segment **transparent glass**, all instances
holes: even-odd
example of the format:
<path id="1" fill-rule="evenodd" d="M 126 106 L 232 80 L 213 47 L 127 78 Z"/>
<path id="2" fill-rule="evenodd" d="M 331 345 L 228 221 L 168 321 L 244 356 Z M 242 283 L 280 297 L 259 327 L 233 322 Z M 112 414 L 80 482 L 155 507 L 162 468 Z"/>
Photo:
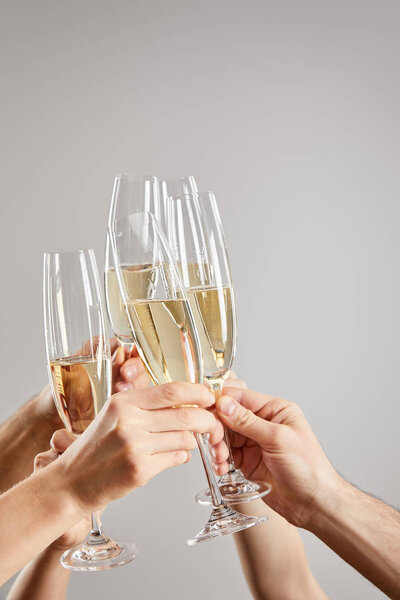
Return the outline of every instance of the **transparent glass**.
<path id="1" fill-rule="evenodd" d="M 227 249 L 221 221 L 215 197 L 212 192 L 199 192 L 168 197 L 167 226 L 169 243 L 183 280 L 199 334 L 203 363 L 204 379 L 210 386 L 216 396 L 220 395 L 234 358 L 236 345 L 236 313 L 234 289 L 232 283 Z M 239 469 L 235 468 L 227 432 L 225 432 L 225 439 L 229 449 L 229 472 L 220 478 L 219 484 L 223 499 L 231 504 L 250 501 L 264 496 L 272 489 L 269 485 L 262 482 L 247 480 Z M 204 490 L 195 497 L 200 504 L 211 504 L 210 490 Z"/>
<path id="2" fill-rule="evenodd" d="M 160 212 L 159 222 L 164 233 L 167 236 L 168 222 L 168 217 L 167 213 L 168 209 L 168 198 L 172 196 L 190 193 L 195 193 L 199 190 L 196 182 L 194 176 L 184 176 L 173 180 L 159 180 Z"/>
<path id="3" fill-rule="evenodd" d="M 106 333 L 103 305 L 95 256 L 92 250 L 80 250 L 66 253 L 45 253 L 44 258 L 44 277 L 43 284 L 45 336 L 48 372 L 54 400 L 60 416 L 66 428 L 76 435 L 81 434 L 93 420 L 111 394 L 111 362 L 109 342 Z M 104 570 L 124 564 L 135 558 L 137 551 L 135 544 L 110 540 L 105 534 L 98 515 L 93 514 L 91 531 L 84 543 L 65 552 L 61 558 L 61 564 L 66 568 L 78 571 Z"/>
<path id="4" fill-rule="evenodd" d="M 149 213 L 138 213 L 114 221 L 110 231 L 110 239 L 121 293 L 134 338 L 141 356 L 155 385 L 176 381 L 184 381 L 198 383 L 203 381 L 203 363 L 200 349 L 199 338 L 190 304 L 166 240 L 154 216 Z M 210 490 L 212 513 L 204 528 L 187 543 L 191 545 L 253 526 L 265 519 L 239 514 L 224 503 L 209 460 L 203 436 L 195 434 Z M 133 272 L 124 265 L 136 266 Z"/>
<path id="5" fill-rule="evenodd" d="M 160 211 L 160 190 L 158 178 L 150 175 L 139 179 L 123 173 L 115 178 L 109 210 L 108 223 L 112 224 L 115 219 L 139 212 L 150 212 L 158 219 L 162 218 L 164 213 Z M 131 351 L 134 342 L 119 290 L 108 233 L 106 240 L 105 257 L 104 282 L 107 312 L 114 334 L 122 346 Z"/>
<path id="6" fill-rule="evenodd" d="M 160 181 L 160 194 L 161 200 L 165 200 L 170 197 L 184 194 L 197 193 L 198 191 L 198 187 L 196 182 L 194 176 L 184 176 L 174 180 Z"/>

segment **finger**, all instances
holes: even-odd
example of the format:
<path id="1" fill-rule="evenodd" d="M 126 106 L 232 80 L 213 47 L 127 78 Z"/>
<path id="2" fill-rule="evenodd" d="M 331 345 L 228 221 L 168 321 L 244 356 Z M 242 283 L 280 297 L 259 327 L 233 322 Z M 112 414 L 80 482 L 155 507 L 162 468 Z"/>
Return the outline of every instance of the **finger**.
<path id="1" fill-rule="evenodd" d="M 115 336 L 109 339 L 110 346 L 110 349 L 111 355 L 120 347 L 120 343 L 116 337 Z"/>
<path id="2" fill-rule="evenodd" d="M 215 464 L 219 464 L 224 462 L 227 461 L 227 460 L 229 456 L 229 452 L 227 447 L 224 441 L 222 441 L 210 447 L 210 453 L 212 457 Z"/>
<path id="3" fill-rule="evenodd" d="M 132 384 L 135 389 L 143 389 L 147 388 L 152 387 L 152 381 L 150 377 L 147 372 L 139 376 Z"/>
<path id="4" fill-rule="evenodd" d="M 55 432 L 50 440 L 50 444 L 53 449 L 59 453 L 63 453 L 77 438 L 71 433 L 65 429 L 60 429 Z"/>
<path id="5" fill-rule="evenodd" d="M 241 449 L 238 449 L 232 448 L 232 453 L 233 461 L 234 463 L 236 468 L 241 468 L 243 457 L 243 453 Z"/>
<path id="6" fill-rule="evenodd" d="M 226 387 L 230 387 L 237 388 L 247 389 L 247 387 L 246 383 L 242 380 L 238 378 L 229 378 L 224 381 L 223 389 L 225 390 Z"/>
<path id="7" fill-rule="evenodd" d="M 224 388 L 224 395 L 232 397 L 246 408 L 259 415 L 264 419 L 271 421 L 280 411 L 290 404 L 289 402 L 283 399 L 253 391 L 234 388 Z"/>
<path id="8" fill-rule="evenodd" d="M 159 473 L 169 468 L 181 465 L 186 463 L 190 461 L 191 455 L 189 451 L 183 450 L 177 450 L 179 451 L 166 452 L 155 454 L 150 457 L 148 468 L 149 479 L 150 479 Z"/>
<path id="9" fill-rule="evenodd" d="M 51 463 L 58 458 L 59 454 L 55 449 L 51 448 L 51 449 L 45 452 L 39 454 L 35 456 L 34 461 L 34 470 L 39 470 L 47 466 Z"/>
<path id="10" fill-rule="evenodd" d="M 216 474 L 220 476 L 225 475 L 229 470 L 229 465 L 227 461 L 224 462 L 219 464 L 213 464 L 213 468 Z"/>
<path id="11" fill-rule="evenodd" d="M 217 401 L 217 407 L 218 415 L 225 425 L 246 437 L 254 440 L 263 447 L 271 441 L 271 437 L 279 425 L 265 420 L 257 416 L 250 410 L 241 405 L 232 397 L 228 396 L 224 393 Z M 241 393 L 246 393 L 246 390 L 240 390 Z"/>
<path id="12" fill-rule="evenodd" d="M 132 382 L 123 381 L 117 381 L 114 386 L 114 393 L 117 393 L 134 389 L 138 390 L 148 388 L 151 386 L 151 380 L 147 373 L 140 376 Z"/>
<path id="13" fill-rule="evenodd" d="M 219 442 L 223 440 L 224 436 L 224 428 L 221 422 L 217 418 L 216 420 L 216 427 L 210 432 L 209 433 L 209 439 L 208 441 L 211 446 L 218 444 Z"/>
<path id="14" fill-rule="evenodd" d="M 132 383 L 130 383 L 123 381 L 119 381 L 115 383 L 114 388 L 114 392 L 116 393 L 128 391 L 134 389 L 134 387 Z"/>
<path id="15" fill-rule="evenodd" d="M 215 400 L 214 396 L 206 386 L 201 384 L 194 384 L 179 382 L 175 382 L 140 390 L 133 390 L 125 393 L 127 398 L 139 408 L 147 410 L 156 410 L 156 409 L 173 407 L 181 405 L 196 405 L 205 408 L 215 404 Z"/>
<path id="16" fill-rule="evenodd" d="M 194 436 L 191 431 L 185 430 L 187 431 L 171 431 L 158 433 L 154 433 L 148 436 L 152 454 L 175 451 L 178 450 L 185 450 L 189 451 L 197 448 L 197 444 Z"/>
<path id="17" fill-rule="evenodd" d="M 199 433 L 205 433 L 213 430 L 216 426 L 216 418 L 209 412 L 201 408 L 185 407 L 181 407 L 173 409 L 167 409 L 156 411 L 143 411 L 141 415 L 143 421 L 142 426 L 146 427 L 149 432 L 156 433 L 166 431 L 191 431 Z"/>
<path id="18" fill-rule="evenodd" d="M 123 380 L 127 382 L 133 382 L 139 377 L 147 373 L 144 365 L 142 361 L 139 357 L 132 357 L 125 361 L 120 370 L 120 374 Z"/>
<path id="19" fill-rule="evenodd" d="M 231 430 L 229 430 L 229 441 L 232 448 L 242 448 L 246 442 L 247 438 L 240 434 Z"/>
<path id="20" fill-rule="evenodd" d="M 130 358 L 138 357 L 139 355 L 138 349 L 136 345 L 137 344 L 133 345 L 133 346 L 129 355 L 129 359 Z"/>
<path id="21" fill-rule="evenodd" d="M 125 358 L 125 352 L 123 346 L 117 346 L 112 356 L 112 379 L 114 383 L 120 379 L 120 369 L 124 362 Z"/>

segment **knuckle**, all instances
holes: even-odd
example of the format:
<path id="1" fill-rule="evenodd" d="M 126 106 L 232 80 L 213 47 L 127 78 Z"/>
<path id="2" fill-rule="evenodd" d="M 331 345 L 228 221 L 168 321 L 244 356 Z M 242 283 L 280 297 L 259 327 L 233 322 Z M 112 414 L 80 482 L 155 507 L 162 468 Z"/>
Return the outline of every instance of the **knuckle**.
<path id="1" fill-rule="evenodd" d="M 241 388 L 243 389 L 247 389 L 247 385 L 245 381 L 241 379 L 238 379 L 236 383 L 236 386 Z"/>
<path id="2" fill-rule="evenodd" d="M 175 410 L 177 410 L 177 417 L 179 421 L 180 424 L 186 429 L 190 429 L 193 425 L 193 420 L 192 415 L 189 411 L 194 409 L 181 408 Z"/>
<path id="3" fill-rule="evenodd" d="M 254 424 L 254 423 L 256 419 L 255 415 L 251 411 L 247 409 L 243 409 L 242 411 L 239 411 L 239 414 L 237 418 L 237 425 L 241 428 L 247 428 Z"/>
<path id="4" fill-rule="evenodd" d="M 129 443 L 129 436 L 126 428 L 123 423 L 122 424 L 119 420 L 115 425 L 113 429 L 113 437 L 114 439 L 117 443 L 119 447 L 125 448 Z"/>
<path id="5" fill-rule="evenodd" d="M 280 447 L 283 443 L 283 438 L 284 430 L 283 426 L 277 425 L 276 426 L 276 427 L 272 429 L 271 436 L 270 438 L 273 445 L 277 447 Z"/>
<path id="6" fill-rule="evenodd" d="M 206 431 L 210 433 L 210 434 L 215 432 L 217 427 L 217 420 L 213 414 L 207 411 L 202 411 L 202 416 L 204 419 L 204 431 Z"/>
<path id="7" fill-rule="evenodd" d="M 167 384 L 163 386 L 163 395 L 166 400 L 170 403 L 172 403 L 178 399 L 182 394 L 182 392 L 183 384 L 179 382 L 173 382 Z"/>
<path id="8" fill-rule="evenodd" d="M 122 410 L 122 399 L 123 393 L 120 392 L 113 395 L 110 397 L 107 409 L 107 413 L 115 417 L 117 417 L 121 414 Z"/>
<path id="9" fill-rule="evenodd" d="M 303 416 L 304 413 L 298 404 L 291 402 L 289 402 L 289 405 L 294 414 L 298 415 L 299 416 Z"/>
<path id="10" fill-rule="evenodd" d="M 194 438 L 193 434 L 189 431 L 181 431 L 180 434 L 181 438 L 179 447 L 183 449 L 191 449 L 193 446 L 194 442 Z"/>
<path id="11" fill-rule="evenodd" d="M 283 407 L 281 411 L 282 418 L 287 420 L 289 422 L 303 416 L 303 412 L 299 405 L 293 402 L 282 399 Z"/>
<path id="12" fill-rule="evenodd" d="M 40 468 L 44 466 L 45 460 L 43 453 L 36 455 L 34 459 L 34 468 Z"/>
<path id="13" fill-rule="evenodd" d="M 174 465 L 178 465 L 182 464 L 188 460 L 189 453 L 188 453 L 184 451 L 175 451 L 173 457 L 173 463 Z"/>
<path id="14" fill-rule="evenodd" d="M 146 470 L 142 462 L 138 458 L 137 454 L 132 451 L 127 456 L 127 463 L 126 467 L 130 483 L 138 487 L 141 487 L 145 485 L 147 481 L 146 474 Z"/>

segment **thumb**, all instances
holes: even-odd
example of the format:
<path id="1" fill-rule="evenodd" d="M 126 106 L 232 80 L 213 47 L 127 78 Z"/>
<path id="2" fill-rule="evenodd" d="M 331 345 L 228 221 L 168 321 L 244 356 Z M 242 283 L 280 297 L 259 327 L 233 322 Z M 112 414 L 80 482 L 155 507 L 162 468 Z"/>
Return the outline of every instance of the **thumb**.
<path id="1" fill-rule="evenodd" d="M 222 395 L 216 402 L 218 415 L 225 425 L 234 431 L 257 442 L 261 446 L 265 447 L 268 442 L 272 432 L 276 425 L 257 416 L 250 410 L 244 407 L 228 395 Z"/>

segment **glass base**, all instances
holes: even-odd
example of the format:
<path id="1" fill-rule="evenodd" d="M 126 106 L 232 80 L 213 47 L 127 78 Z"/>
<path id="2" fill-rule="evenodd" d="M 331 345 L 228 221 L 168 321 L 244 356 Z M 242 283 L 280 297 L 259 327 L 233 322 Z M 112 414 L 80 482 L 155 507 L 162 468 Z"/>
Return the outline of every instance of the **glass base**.
<path id="1" fill-rule="evenodd" d="M 76 571 L 98 571 L 112 568 L 123 565 L 133 560 L 138 555 L 138 548 L 134 543 L 128 542 L 118 542 L 105 538 L 100 542 L 89 538 L 87 541 L 80 545 L 71 548 L 62 555 L 60 559 L 61 565 L 65 568 Z"/>
<path id="2" fill-rule="evenodd" d="M 245 515 L 237 512 L 222 503 L 219 508 L 214 508 L 212 512 L 209 520 L 204 528 L 194 538 L 187 540 L 187 544 L 191 546 L 199 543 L 208 541 L 220 536 L 235 533 L 246 529 L 268 520 L 267 516 L 258 517 Z"/>
<path id="3" fill-rule="evenodd" d="M 259 481 L 251 481 L 245 478 L 240 469 L 237 469 L 222 476 L 218 482 L 220 491 L 224 502 L 232 504 L 252 501 L 265 496 L 270 492 L 272 488 L 269 484 Z M 202 505 L 212 505 L 211 498 L 209 489 L 204 489 L 195 496 L 196 502 Z"/>

